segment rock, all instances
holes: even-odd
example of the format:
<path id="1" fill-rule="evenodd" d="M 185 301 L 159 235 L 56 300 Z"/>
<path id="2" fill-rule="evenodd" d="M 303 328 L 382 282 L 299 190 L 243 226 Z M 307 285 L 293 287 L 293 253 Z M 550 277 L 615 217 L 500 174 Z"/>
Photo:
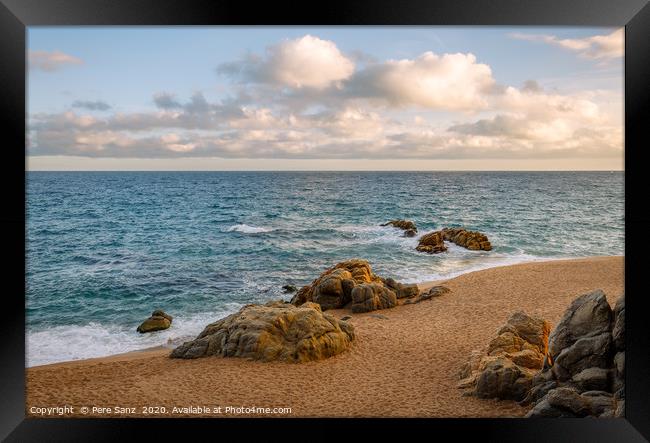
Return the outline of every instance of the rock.
<path id="1" fill-rule="evenodd" d="M 351 308 L 352 312 L 357 313 L 368 312 L 376 310 L 391 308 L 397 305 L 397 298 L 395 293 L 384 285 L 377 283 L 366 283 L 355 286 L 352 292 L 352 303 Z"/>
<path id="2" fill-rule="evenodd" d="M 549 337 L 549 352 L 541 372 L 533 377 L 532 386 L 522 404 L 537 402 L 527 417 L 565 416 L 584 417 L 616 417 L 620 402 L 623 401 L 625 384 L 624 373 L 625 358 L 623 349 L 616 352 L 618 345 L 624 346 L 624 300 L 621 298 L 615 307 L 613 314 L 604 294 L 600 289 L 579 297 L 572 302 Z M 613 334 L 615 332 L 620 339 L 617 344 Z"/>
<path id="3" fill-rule="evenodd" d="M 614 409 L 615 404 L 611 394 L 601 391 L 589 391 L 581 394 L 573 388 L 565 387 L 561 387 L 549 391 L 542 401 L 538 402 L 533 409 L 531 409 L 525 417 L 577 417 L 598 416 L 611 414 Z"/>
<path id="4" fill-rule="evenodd" d="M 437 297 L 450 292 L 450 289 L 444 286 L 434 286 L 419 295 L 419 296 L 408 299 L 404 301 L 404 304 L 409 304 L 418 303 L 422 301 Z"/>
<path id="5" fill-rule="evenodd" d="M 610 332 L 606 332 L 596 336 L 581 338 L 567 348 L 563 349 L 556 358 L 551 369 L 557 379 L 564 381 L 569 379 L 575 374 L 590 367 L 607 368 L 611 366 L 612 356 L 611 350 L 612 341 Z"/>
<path id="6" fill-rule="evenodd" d="M 444 286 L 433 286 L 426 291 L 421 294 L 419 302 L 420 301 L 421 301 L 436 297 L 438 297 L 444 294 L 451 292 L 450 289 Z"/>
<path id="7" fill-rule="evenodd" d="M 188 359 L 208 356 L 235 357 L 266 361 L 278 360 L 296 363 L 327 358 L 338 354 L 348 349 L 354 339 L 354 328 L 351 324 L 340 321 L 328 314 L 323 313 L 319 305 L 315 303 L 307 302 L 298 307 L 288 303 L 278 302 L 270 302 L 264 305 L 246 305 L 238 312 L 209 325 L 193 340 L 185 343 L 172 351 L 170 357 Z"/>
<path id="8" fill-rule="evenodd" d="M 463 228 L 444 228 L 441 232 L 444 240 L 450 241 L 459 246 L 472 250 L 482 250 L 489 251 L 493 249 L 487 235 L 474 231 L 469 231 Z"/>
<path id="9" fill-rule="evenodd" d="M 590 415 L 597 416 L 609 413 L 613 415 L 616 406 L 615 401 L 611 393 L 600 390 L 592 390 L 590 391 L 584 392 L 580 395 L 588 400 L 590 411 Z"/>
<path id="10" fill-rule="evenodd" d="M 388 317 L 385 316 L 381 314 L 371 314 L 370 316 L 375 318 L 384 320 L 388 320 Z"/>
<path id="11" fill-rule="evenodd" d="M 616 402 L 616 407 L 614 415 L 614 417 L 619 418 L 624 418 L 625 416 L 625 400 L 620 400 Z"/>
<path id="12" fill-rule="evenodd" d="M 173 319 L 174 318 L 170 315 L 161 310 L 155 310 L 151 315 L 151 317 L 157 317 L 155 316 L 167 318 L 166 319 L 171 323 Z"/>
<path id="13" fill-rule="evenodd" d="M 417 251 L 433 254 L 447 251 L 447 247 L 445 246 L 443 237 L 441 231 L 435 231 L 420 237 L 418 245 L 416 248 Z"/>
<path id="14" fill-rule="evenodd" d="M 173 317 L 167 314 L 161 310 L 154 310 L 152 315 L 137 327 L 137 332 L 144 333 L 152 332 L 169 328 L 173 319 Z"/>
<path id="15" fill-rule="evenodd" d="M 417 284 L 406 284 L 400 283 L 391 278 L 387 278 L 382 280 L 387 287 L 395 292 L 398 299 L 411 297 L 415 296 L 419 294 L 419 288 Z"/>
<path id="16" fill-rule="evenodd" d="M 353 317 L 349 316 L 345 316 L 340 319 L 342 321 L 347 321 L 351 319 Z"/>
<path id="17" fill-rule="evenodd" d="M 309 301 L 314 302 L 319 304 L 323 310 L 341 308 L 351 301 L 351 296 L 352 290 L 356 285 L 364 283 L 381 282 L 381 278 L 373 274 L 369 263 L 363 260 L 353 259 L 338 264 L 322 273 L 320 276 L 309 285 L 302 288 L 292 298 L 291 303 L 297 306 Z"/>
<path id="18" fill-rule="evenodd" d="M 283 288 L 284 293 L 293 293 L 297 291 L 296 285 L 288 284 L 281 287 Z"/>
<path id="19" fill-rule="evenodd" d="M 507 322 L 498 332 L 499 335 L 508 332 L 512 333 L 534 347 L 537 351 L 543 355 L 547 354 L 550 329 L 550 323 L 542 319 L 529 316 L 520 310 L 511 315 Z"/>
<path id="20" fill-rule="evenodd" d="M 531 386 L 532 376 L 534 375 L 534 371 L 523 368 L 517 365 L 511 360 L 503 356 L 499 356 L 486 364 L 484 369 L 480 372 L 477 378 L 475 391 L 478 397 L 487 398 L 494 398 L 520 400 L 524 398 Z"/>
<path id="21" fill-rule="evenodd" d="M 573 389 L 561 387 L 552 390 L 546 395 L 545 399 L 551 408 L 561 411 L 561 417 L 583 417 L 589 415 L 591 411 L 590 404 L 588 400 Z"/>
<path id="22" fill-rule="evenodd" d="M 624 296 L 619 298 L 615 306 L 613 314 L 614 318 L 614 324 L 612 332 L 614 343 L 616 350 L 621 351 L 625 350 L 625 300 Z"/>
<path id="23" fill-rule="evenodd" d="M 621 351 L 614 355 L 614 378 L 612 387 L 614 392 L 618 392 L 619 391 L 624 392 L 623 388 L 625 384 L 625 352 Z"/>
<path id="24" fill-rule="evenodd" d="M 388 222 L 381 225 L 382 226 L 388 226 L 388 225 L 404 230 L 404 236 L 413 237 L 417 232 L 417 228 L 414 222 L 407 220 L 392 220 Z"/>
<path id="25" fill-rule="evenodd" d="M 530 389 L 523 400 L 519 403 L 522 405 L 534 404 L 544 397 L 552 390 L 558 387 L 558 383 L 553 380 L 540 383 L 536 384 L 533 382 Z"/>
<path id="26" fill-rule="evenodd" d="M 368 262 L 363 260 L 355 259 L 339 263 L 323 273 L 309 285 L 302 288 L 292 298 L 291 303 L 297 306 L 310 301 L 319 304 L 323 310 L 342 308 L 352 302 L 350 306 L 353 312 L 367 312 L 371 310 L 395 307 L 397 298 L 408 298 L 420 293 L 417 284 L 402 284 L 391 278 L 383 278 L 374 274 Z M 353 296 L 354 290 L 358 291 L 356 301 Z"/>
<path id="27" fill-rule="evenodd" d="M 598 290 L 585 294 L 574 300 L 566 311 L 558 324 L 549 338 L 549 354 L 553 362 L 558 357 L 561 351 L 571 346 L 579 339 L 600 335 L 606 333 L 610 333 L 611 328 L 610 324 L 612 317 L 611 309 L 602 290 Z"/>
<path id="28" fill-rule="evenodd" d="M 579 392 L 590 391 L 606 391 L 610 389 L 611 374 L 611 370 L 595 367 L 590 367 L 578 373 L 571 378 L 571 383 L 578 388 Z"/>
<path id="29" fill-rule="evenodd" d="M 537 405 L 526 414 L 526 417 L 578 417 L 599 416 L 611 414 L 615 406 L 615 402 L 610 393 L 599 391 L 589 391 L 581 394 L 573 388 L 565 387 L 552 389 Z"/>
<path id="30" fill-rule="evenodd" d="M 545 356 L 550 325 L 542 319 L 531 317 L 519 311 L 511 315 L 506 324 L 500 328 L 496 337 L 490 341 L 483 353 L 474 352 L 467 363 L 462 367 L 459 375 L 463 380 L 459 383 L 458 388 L 472 388 L 477 396 L 485 398 L 491 398 L 510 399 L 520 401 L 525 399 L 531 389 L 533 378 L 542 367 Z M 536 394 L 535 399 L 545 394 Z"/>

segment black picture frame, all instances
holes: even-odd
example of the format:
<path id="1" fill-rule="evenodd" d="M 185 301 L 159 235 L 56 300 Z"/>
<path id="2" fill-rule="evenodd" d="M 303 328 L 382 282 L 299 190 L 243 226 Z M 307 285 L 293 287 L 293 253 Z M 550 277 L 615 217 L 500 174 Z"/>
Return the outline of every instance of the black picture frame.
<path id="1" fill-rule="evenodd" d="M 112 441 L 152 432 L 162 437 L 174 428 L 191 426 L 216 437 L 229 427 L 244 438 L 261 429 L 268 436 L 284 436 L 295 426 L 307 427 L 311 433 L 338 438 L 364 425 L 364 431 L 397 431 L 402 438 L 410 434 L 436 437 L 447 433 L 461 437 L 474 435 L 484 441 L 589 441 L 645 441 L 650 438 L 650 324 L 647 320 L 647 290 L 643 292 L 644 262 L 650 229 L 650 209 L 643 191 L 649 188 L 644 159 L 648 144 L 647 127 L 650 99 L 650 7 L 645 0 L 587 0 L 572 2 L 564 0 L 450 0 L 438 1 L 412 0 L 393 2 L 384 0 L 345 2 L 340 1 L 291 3 L 262 2 L 254 4 L 229 0 L 196 0 L 180 2 L 171 0 L 0 0 L 0 106 L 4 123 L 3 194 L 0 221 L 6 264 L 3 271 L 4 295 L 0 321 L 1 359 L 0 399 L 2 406 L 0 417 L 0 437 L 12 441 Z M 216 420 L 160 419 L 155 421 L 136 419 L 25 419 L 25 263 L 25 153 L 19 148 L 25 146 L 26 48 L 26 27 L 72 25 L 478 25 L 625 26 L 625 219 L 626 355 L 626 419 L 429 419 L 336 420 L 220 419 Z"/>

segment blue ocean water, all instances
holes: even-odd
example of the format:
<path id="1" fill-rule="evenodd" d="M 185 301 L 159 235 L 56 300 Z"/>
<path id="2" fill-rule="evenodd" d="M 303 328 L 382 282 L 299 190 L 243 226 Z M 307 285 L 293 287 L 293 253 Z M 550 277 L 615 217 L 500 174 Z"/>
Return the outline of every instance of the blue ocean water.
<path id="1" fill-rule="evenodd" d="M 207 323 L 233 312 L 244 304 L 291 297 L 282 293 L 282 284 L 304 285 L 336 262 L 355 257 L 369 259 L 376 273 L 409 282 L 432 280 L 488 267 L 533 260 L 624 254 L 624 174 L 620 172 L 27 172 L 27 364 L 31 365 L 107 355 L 180 341 L 199 333 Z M 421 233 L 444 227 L 460 226 L 487 233 L 494 247 L 493 252 L 469 251 L 451 244 L 448 253 L 431 255 L 415 252 L 417 238 L 404 238 L 398 229 L 378 225 L 396 217 L 415 220 Z M 141 336 L 134 329 L 155 309 L 162 309 L 175 317 L 171 329 Z"/>

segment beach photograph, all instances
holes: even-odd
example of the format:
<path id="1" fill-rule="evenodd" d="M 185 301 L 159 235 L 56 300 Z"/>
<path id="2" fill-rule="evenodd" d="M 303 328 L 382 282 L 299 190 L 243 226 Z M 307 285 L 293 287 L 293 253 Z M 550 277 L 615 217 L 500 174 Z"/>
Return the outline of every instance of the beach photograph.
<path id="1" fill-rule="evenodd" d="M 625 418 L 625 348 L 624 29 L 599 27 L 321 26 L 29 27 L 27 34 L 25 360 L 27 418 L 481 418 Z"/>

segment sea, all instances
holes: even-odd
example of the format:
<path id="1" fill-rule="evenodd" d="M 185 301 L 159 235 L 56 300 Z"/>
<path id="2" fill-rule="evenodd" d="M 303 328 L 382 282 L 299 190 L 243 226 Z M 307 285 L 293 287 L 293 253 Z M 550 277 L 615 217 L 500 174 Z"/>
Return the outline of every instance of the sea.
<path id="1" fill-rule="evenodd" d="M 530 261 L 624 254 L 624 172 L 602 172 L 30 172 L 26 172 L 26 366 L 111 355 L 160 345 L 171 347 L 198 334 L 207 324 L 237 311 L 245 304 L 292 298 L 283 292 L 282 285 L 305 285 L 335 263 L 352 258 L 368 259 L 375 273 L 404 282 L 418 282 L 442 279 L 481 269 Z M 419 234 L 447 227 L 463 227 L 487 234 L 493 246 L 493 251 L 470 251 L 449 243 L 449 252 L 433 255 L 416 252 L 417 238 L 404 238 L 400 229 L 379 225 L 393 219 L 410 219 L 417 224 Z M 157 308 L 175 317 L 170 329 L 147 334 L 136 333 L 137 326 Z"/>

